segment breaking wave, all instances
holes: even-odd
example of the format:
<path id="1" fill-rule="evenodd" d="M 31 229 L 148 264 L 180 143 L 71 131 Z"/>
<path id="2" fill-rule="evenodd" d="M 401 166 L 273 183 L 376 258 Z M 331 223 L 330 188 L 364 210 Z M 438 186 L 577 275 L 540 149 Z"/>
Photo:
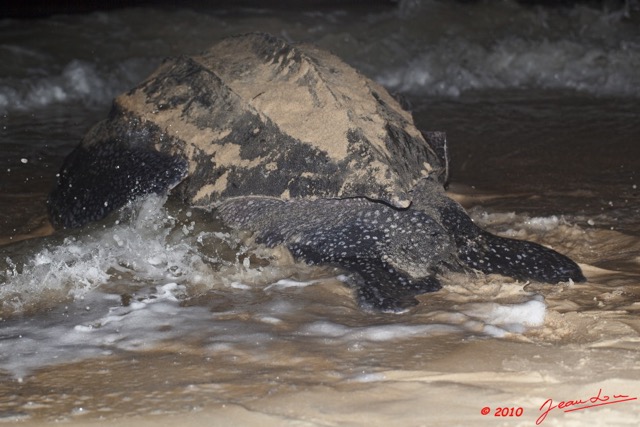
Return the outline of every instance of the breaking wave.
<path id="1" fill-rule="evenodd" d="M 385 87 L 405 93 L 456 96 L 471 90 L 533 89 L 562 90 L 572 90 L 602 96 L 640 96 L 640 54 L 640 46 L 631 46 L 623 43 L 615 49 L 606 49 L 602 46 L 590 46 L 569 40 L 533 42 L 521 39 L 507 39 L 496 42 L 493 46 L 488 47 L 466 40 L 444 41 L 437 44 L 402 66 L 382 72 L 377 78 Z"/>
<path id="2" fill-rule="evenodd" d="M 70 103 L 80 103 L 87 107 L 97 107 L 106 105 L 119 93 L 135 85 L 145 73 L 149 72 L 153 67 L 148 60 L 133 58 L 117 65 L 112 69 L 102 69 L 95 64 L 84 60 L 72 60 L 58 72 L 47 72 L 42 76 L 4 79 L 0 79 L 0 110 L 10 110 L 29 111 L 57 104 Z"/>
<path id="3" fill-rule="evenodd" d="M 530 89 L 573 90 L 600 96 L 640 96 L 640 33 L 637 23 L 639 11 L 626 9 L 612 11 L 592 8 L 577 4 L 571 8 L 562 7 L 550 8 L 524 6 L 514 2 L 479 2 L 469 5 L 452 2 L 404 0 L 400 5 L 400 19 L 408 29 L 399 30 L 402 36 L 395 41 L 398 50 L 406 50 L 406 56 L 393 62 L 394 66 L 385 68 L 376 75 L 381 83 L 395 90 L 409 93 L 456 96 L 471 90 Z M 420 24 L 424 31 L 411 30 Z"/>
<path id="4" fill-rule="evenodd" d="M 151 8 L 125 9 L 78 17 L 54 16 L 38 22 L 38 37 L 16 43 L 23 31 L 23 22 L 2 20 L 2 29 L 10 43 L 0 43 L 0 111 L 31 110 L 59 104 L 78 103 L 86 107 L 107 106 L 115 95 L 136 85 L 154 69 L 163 57 L 185 54 L 196 54 L 225 36 L 253 31 L 268 32 L 292 41 L 311 42 L 333 51 L 346 61 L 394 91 L 415 95 L 456 97 L 469 91 L 516 89 L 570 90 L 599 96 L 640 97 L 640 10 L 597 10 L 580 4 L 571 7 L 528 7 L 513 1 L 467 3 L 430 0 L 404 0 L 396 7 L 373 12 L 351 11 L 319 11 L 290 17 L 278 11 L 243 9 L 242 13 L 231 16 L 220 10 L 210 10 L 205 13 L 187 9 L 168 10 Z M 54 37 L 48 42 L 45 35 L 55 30 L 61 32 L 60 40 L 71 40 L 84 48 L 73 54 Z"/>

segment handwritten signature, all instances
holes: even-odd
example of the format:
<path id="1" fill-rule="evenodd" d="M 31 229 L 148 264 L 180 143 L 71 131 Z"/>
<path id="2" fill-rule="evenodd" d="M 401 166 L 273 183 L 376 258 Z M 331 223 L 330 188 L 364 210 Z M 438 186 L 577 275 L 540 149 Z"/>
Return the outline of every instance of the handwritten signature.
<path id="1" fill-rule="evenodd" d="M 540 425 L 546 418 L 550 412 L 556 409 L 564 409 L 564 412 L 570 412 L 606 405 L 630 401 L 639 399 L 636 397 L 631 397 L 627 395 L 615 394 L 611 396 L 602 394 L 602 389 L 599 389 L 598 394 L 585 400 L 580 399 L 576 400 L 561 401 L 556 406 L 551 398 L 547 399 L 540 407 L 541 414 L 536 421 L 536 425 Z"/>

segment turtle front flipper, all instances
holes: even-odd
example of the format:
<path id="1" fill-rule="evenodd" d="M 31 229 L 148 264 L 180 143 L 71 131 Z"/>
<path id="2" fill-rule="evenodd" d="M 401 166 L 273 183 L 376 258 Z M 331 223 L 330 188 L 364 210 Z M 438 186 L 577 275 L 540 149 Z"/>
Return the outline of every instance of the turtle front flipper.
<path id="1" fill-rule="evenodd" d="M 102 144 L 96 147 L 79 146 L 66 158 L 58 177 L 57 183 L 48 200 L 48 210 L 53 225 L 68 228 L 80 227 L 92 221 L 99 220 L 137 197 L 147 194 L 164 194 L 184 179 L 187 173 L 187 164 L 183 159 L 158 152 L 152 149 L 124 148 L 114 144 Z"/>
<path id="2" fill-rule="evenodd" d="M 496 273 L 522 280 L 534 280 L 549 283 L 555 283 L 569 281 L 581 282 L 586 280 L 577 264 L 569 258 L 553 250 L 532 242 L 501 237 L 489 233 L 476 226 L 460 206 L 452 200 L 441 212 L 443 225 L 451 232 L 454 237 L 460 261 L 472 268 L 488 274 Z"/>

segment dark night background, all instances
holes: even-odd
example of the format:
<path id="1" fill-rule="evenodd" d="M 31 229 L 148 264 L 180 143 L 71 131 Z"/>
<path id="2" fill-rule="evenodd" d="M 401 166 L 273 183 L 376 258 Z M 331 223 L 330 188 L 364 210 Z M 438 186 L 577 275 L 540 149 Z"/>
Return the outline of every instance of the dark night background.
<path id="1" fill-rule="evenodd" d="M 207 1 L 187 0 L 183 1 L 169 0 L 109 0 L 105 1 L 59 0 L 52 1 L 42 0 L 12 1 L 5 0 L 0 3 L 0 17 L 21 18 L 33 18 L 49 16 L 53 14 L 84 13 L 99 10 L 109 10 L 126 7 L 148 6 L 179 7 L 191 7 L 195 9 L 235 8 L 252 7 L 289 10 L 294 9 L 329 9 L 339 7 L 344 8 L 393 7 L 399 2 L 392 0 L 234 0 L 219 1 L 213 0 Z M 633 4 L 634 0 L 518 0 L 521 4 L 552 6 L 570 6 L 576 4 L 584 4 L 596 8 L 605 8 L 614 9 L 622 7 L 626 3 Z M 483 0 L 449 0 L 461 3 L 471 3 Z"/>

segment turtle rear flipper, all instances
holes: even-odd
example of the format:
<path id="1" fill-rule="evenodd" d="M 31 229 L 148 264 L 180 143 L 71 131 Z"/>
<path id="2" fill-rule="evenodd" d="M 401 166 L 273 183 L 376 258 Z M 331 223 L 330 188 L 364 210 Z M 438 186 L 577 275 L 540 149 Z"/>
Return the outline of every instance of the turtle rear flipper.
<path id="1" fill-rule="evenodd" d="M 575 282 L 582 282 L 586 280 L 577 264 L 567 257 L 553 250 L 532 242 L 500 237 L 483 231 L 474 240 L 470 240 L 468 244 L 459 248 L 459 257 L 470 266 L 486 273 L 497 273 L 523 280 L 529 279 L 549 283 L 565 282 L 571 280 Z"/>
<path id="2" fill-rule="evenodd" d="M 438 280 L 432 276 L 416 279 L 411 278 L 377 259 L 359 259 L 350 266 L 350 270 L 358 274 L 353 278 L 359 305 L 363 308 L 377 311 L 397 313 L 403 312 L 419 303 L 415 296 L 440 290 L 442 286 Z"/>
<path id="3" fill-rule="evenodd" d="M 51 194 L 48 201 L 49 214 L 54 225 L 69 228 L 80 227 L 90 222 L 102 219 L 135 198 L 147 194 L 164 194 L 180 182 L 187 175 L 187 164 L 183 159 L 149 149 L 120 147 L 115 144 L 105 144 L 95 148 L 79 146 L 68 156 L 60 172 L 55 190 Z"/>
<path id="4" fill-rule="evenodd" d="M 522 280 L 534 280 L 549 283 L 555 283 L 567 281 L 582 282 L 586 280 L 577 264 L 567 257 L 553 250 L 532 242 L 501 237 L 489 233 L 476 226 L 463 210 L 452 200 L 441 212 L 443 225 L 453 234 L 460 261 L 472 268 L 488 274 L 496 273 Z"/>
<path id="5" fill-rule="evenodd" d="M 415 296 L 439 290 L 442 286 L 434 277 L 412 278 L 382 260 L 382 256 L 376 242 L 382 241 L 383 233 L 378 230 L 367 229 L 363 230 L 361 224 L 340 229 L 340 233 L 330 233 L 333 238 L 327 239 L 326 235 L 318 236 L 310 235 L 298 240 L 303 243 L 288 243 L 287 247 L 295 257 L 311 264 L 324 264 L 335 265 L 344 269 L 351 274 L 349 284 L 355 288 L 359 305 L 363 308 L 377 311 L 398 313 L 403 312 L 418 304 Z M 367 240 L 363 244 L 362 236 L 370 236 Z"/>

